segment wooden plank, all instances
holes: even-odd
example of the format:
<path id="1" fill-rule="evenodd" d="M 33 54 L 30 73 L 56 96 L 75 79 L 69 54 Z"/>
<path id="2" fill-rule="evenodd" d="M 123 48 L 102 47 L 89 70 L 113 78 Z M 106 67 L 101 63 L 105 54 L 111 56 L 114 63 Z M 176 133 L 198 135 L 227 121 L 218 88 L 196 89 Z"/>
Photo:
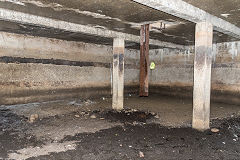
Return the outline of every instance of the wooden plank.
<path id="1" fill-rule="evenodd" d="M 149 77 L 148 79 L 149 75 L 148 76 L 149 72 L 149 25 L 147 24 L 148 25 L 143 25 L 141 26 L 140 37 L 140 88 L 139 95 L 142 96 L 147 97 L 149 94 L 149 83 L 148 85 Z"/>
<path id="2" fill-rule="evenodd" d="M 210 113 L 210 102 L 211 80 L 211 74 L 212 52 L 213 30 L 213 25 L 207 22 L 196 23 L 195 44 L 195 49 L 194 70 L 194 80 L 193 101 L 193 116 L 192 127 L 198 130 L 204 130 L 209 129 Z"/>
<path id="3" fill-rule="evenodd" d="M 114 38 L 113 43 L 113 76 L 112 93 L 113 91 L 112 100 L 112 108 L 118 110 L 124 109 L 123 108 L 124 88 L 124 51 L 125 47 L 124 43 L 124 39 L 118 38 Z"/>

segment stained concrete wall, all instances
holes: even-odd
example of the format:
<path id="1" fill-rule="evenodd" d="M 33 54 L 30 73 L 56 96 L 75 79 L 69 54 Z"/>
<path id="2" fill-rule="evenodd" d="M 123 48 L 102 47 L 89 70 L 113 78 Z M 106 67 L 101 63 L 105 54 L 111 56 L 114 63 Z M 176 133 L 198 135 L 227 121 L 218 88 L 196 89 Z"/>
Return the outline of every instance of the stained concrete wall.
<path id="1" fill-rule="evenodd" d="M 56 39 L 44 38 L 1 32 L 0 37 L 0 104 L 4 104 L 25 103 L 35 101 L 40 101 L 76 97 L 86 97 L 100 95 L 109 95 L 111 92 L 111 74 L 112 52 L 112 46 L 107 46 L 59 40 Z M 137 50 L 133 50 L 125 49 L 125 79 L 126 91 L 130 88 L 135 89 L 137 88 L 127 86 L 136 86 L 138 83 L 138 78 L 139 74 L 138 69 L 138 61 L 134 61 L 138 58 L 139 54 Z"/>
<path id="2" fill-rule="evenodd" d="M 193 79 L 193 70 L 194 50 L 185 51 L 183 52 L 174 50 L 166 49 L 161 49 L 159 50 L 152 50 L 151 54 L 150 59 L 156 63 L 156 69 L 150 72 L 150 84 L 152 93 L 157 93 L 165 95 L 172 95 L 186 97 L 192 97 Z M 231 43 L 225 43 L 215 44 L 213 48 L 212 78 L 211 83 L 212 92 L 211 93 L 211 101 L 221 102 L 235 104 L 240 104 L 240 42 L 233 42 Z"/>
<path id="3" fill-rule="evenodd" d="M 108 46 L 60 40 L 48 38 L 35 37 L 2 32 L 1 31 L 0 36 L 0 104 L 9 104 L 33 102 L 76 97 L 80 98 L 84 97 L 107 96 L 111 96 L 111 81 L 112 47 Z M 156 62 L 156 69 L 150 71 L 150 96 L 154 93 L 186 97 L 192 97 L 193 75 L 193 62 L 194 54 L 193 50 L 185 51 L 170 49 L 158 49 L 154 50 L 150 50 L 150 61 Z M 212 75 L 212 101 L 240 104 L 240 42 L 225 43 L 214 45 L 214 51 Z M 125 49 L 125 93 L 131 92 L 138 93 L 139 79 L 139 50 L 135 50 Z"/>

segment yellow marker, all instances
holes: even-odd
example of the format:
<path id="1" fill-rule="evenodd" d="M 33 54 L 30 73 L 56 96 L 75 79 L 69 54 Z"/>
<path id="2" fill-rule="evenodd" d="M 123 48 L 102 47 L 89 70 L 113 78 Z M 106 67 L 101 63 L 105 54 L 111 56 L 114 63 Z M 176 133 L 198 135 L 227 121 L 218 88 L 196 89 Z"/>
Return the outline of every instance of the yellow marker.
<path id="1" fill-rule="evenodd" d="M 153 62 L 151 62 L 150 67 L 151 70 L 154 70 L 155 68 L 155 63 Z"/>

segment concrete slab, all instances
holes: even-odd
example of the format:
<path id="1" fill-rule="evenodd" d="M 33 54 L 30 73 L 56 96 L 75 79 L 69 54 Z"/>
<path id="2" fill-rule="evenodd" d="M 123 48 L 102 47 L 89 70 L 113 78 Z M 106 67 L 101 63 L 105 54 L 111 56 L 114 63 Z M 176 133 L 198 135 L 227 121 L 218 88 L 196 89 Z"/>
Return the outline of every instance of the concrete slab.
<path id="1" fill-rule="evenodd" d="M 83 40 L 86 42 L 94 40 L 97 44 L 104 44 L 108 41 L 113 39 L 117 37 L 122 38 L 127 41 L 138 44 L 140 37 L 136 35 L 115 31 L 99 28 L 92 27 L 84 25 L 49 18 L 33 15 L 6 9 L 0 9 L 0 19 L 4 20 L 2 21 L 3 28 L 2 26 L 3 31 L 10 32 L 34 35 L 43 36 L 54 38 L 62 37 L 62 39 L 76 41 Z M 160 41 L 154 39 L 150 39 L 150 44 L 154 46 L 164 47 L 168 48 L 172 48 L 185 49 L 184 45 L 179 45 L 171 43 Z M 84 38 L 79 39 L 79 34 Z M 104 38 L 102 43 L 100 38 Z M 70 36 L 74 39 L 69 39 Z M 19 27 L 21 29 L 15 29 Z M 46 30 L 48 31 L 46 34 Z"/>
<path id="2" fill-rule="evenodd" d="M 200 0 L 182 0 L 193 5 L 199 8 L 204 10 L 209 13 L 213 15 L 223 19 L 239 27 L 240 27 L 240 21 L 239 17 L 240 11 L 240 4 L 238 0 Z"/>
<path id="3" fill-rule="evenodd" d="M 110 1 L 104 1 L 100 0 L 94 1 L 77 1 L 69 0 L 71 1 L 55 0 L 48 1 L 42 0 L 17 0 L 13 1 L 7 0 L 1 0 L 0 3 L 1 8 L 3 8 L 44 17 L 55 19 L 88 26 L 96 28 L 105 29 L 136 35 L 139 35 L 140 25 L 148 23 L 152 23 L 158 21 L 162 21 L 168 25 L 168 27 L 162 31 L 154 31 L 150 32 L 150 38 L 173 43 L 185 45 L 190 45 L 194 44 L 194 29 L 195 25 L 192 23 L 161 12 L 136 3 L 130 0 Z M 60 34 L 58 31 L 54 32 L 53 29 L 46 31 L 46 27 L 37 26 L 23 23 L 19 29 L 19 24 L 10 24 L 6 27 L 7 22 L 5 20 L 4 23 L 0 23 L 0 28 L 2 31 L 17 32 L 24 34 L 36 34 L 33 28 L 38 28 L 39 35 L 44 35 L 58 38 L 69 37 L 67 39 L 81 41 L 81 36 L 75 33 L 61 32 Z M 235 41 L 236 39 L 230 37 L 217 32 L 216 31 L 214 40 L 216 42 Z M 84 36 L 86 40 L 90 39 L 97 43 L 98 40 L 94 41 L 94 37 L 90 38 Z M 44 34 L 40 34 L 39 32 L 44 32 Z"/>
<path id="4" fill-rule="evenodd" d="M 141 0 L 134 0 L 134 1 L 146 6 L 147 6 L 174 16 L 196 23 L 205 22 L 205 21 L 210 23 L 213 25 L 214 29 L 215 30 L 233 37 L 240 39 L 240 28 L 222 19 L 212 15 L 207 12 L 181 0 L 151 0 L 147 1 Z"/>

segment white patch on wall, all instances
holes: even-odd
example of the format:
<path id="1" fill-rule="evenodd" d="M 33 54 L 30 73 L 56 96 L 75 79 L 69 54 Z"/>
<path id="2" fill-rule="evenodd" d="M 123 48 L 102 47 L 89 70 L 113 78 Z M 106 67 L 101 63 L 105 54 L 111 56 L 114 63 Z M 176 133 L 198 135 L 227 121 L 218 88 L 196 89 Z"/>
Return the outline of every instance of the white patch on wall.
<path id="1" fill-rule="evenodd" d="M 234 42 L 234 54 L 236 58 L 238 55 L 238 43 L 236 42 Z"/>
<path id="2" fill-rule="evenodd" d="M 104 29 L 106 30 L 107 28 L 103 26 L 97 25 L 87 25 L 95 28 Z"/>
<path id="3" fill-rule="evenodd" d="M 160 52 L 160 61 L 162 64 L 164 57 L 163 49 L 159 50 Z"/>
<path id="4" fill-rule="evenodd" d="M 191 50 L 187 50 L 188 61 L 189 61 L 191 52 L 189 51 Z"/>
<path id="5" fill-rule="evenodd" d="M 183 56 L 184 54 L 184 64 L 186 64 L 188 59 L 187 52 L 187 50 L 185 50 Z"/>
<path id="6" fill-rule="evenodd" d="M 237 50 L 237 54 L 239 54 L 240 52 L 240 42 L 236 42 L 237 47 L 236 45 Z"/>
<path id="7" fill-rule="evenodd" d="M 213 48 L 212 57 L 212 61 L 215 62 L 216 60 L 216 54 L 218 53 L 218 49 L 217 44 L 213 44 Z"/>
<path id="8" fill-rule="evenodd" d="M 228 18 L 228 16 L 232 15 L 230 14 L 221 14 L 222 17 Z"/>
<path id="9" fill-rule="evenodd" d="M 238 52 L 238 43 L 236 42 L 230 42 L 232 43 L 228 43 L 227 46 L 229 48 L 229 52 L 231 55 L 233 60 L 236 56 L 237 58 Z"/>
<path id="10" fill-rule="evenodd" d="M 0 2 L 9 2 L 20 5 L 24 6 L 26 5 L 22 2 L 18 0 L 0 0 Z"/>

